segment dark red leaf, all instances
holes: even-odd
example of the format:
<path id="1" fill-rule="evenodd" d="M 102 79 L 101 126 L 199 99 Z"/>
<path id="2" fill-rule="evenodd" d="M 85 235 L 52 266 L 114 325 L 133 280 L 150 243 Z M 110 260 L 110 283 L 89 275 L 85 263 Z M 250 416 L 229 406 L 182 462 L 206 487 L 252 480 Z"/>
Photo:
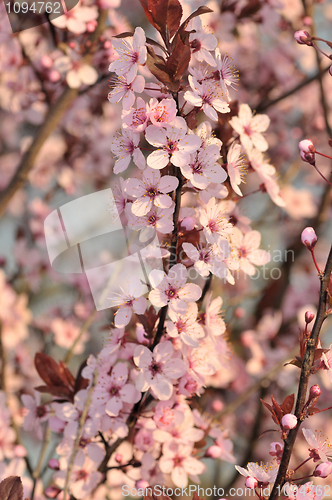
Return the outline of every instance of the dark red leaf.
<path id="1" fill-rule="evenodd" d="M 61 375 L 58 364 L 49 356 L 45 354 L 41 353 L 36 353 L 35 358 L 35 366 L 38 373 L 47 385 L 62 385 L 63 381 Z"/>
<path id="2" fill-rule="evenodd" d="M 125 38 L 130 36 L 134 36 L 134 32 L 124 32 L 122 33 L 117 35 L 113 35 L 113 38 Z"/>
<path id="3" fill-rule="evenodd" d="M 38 391 L 38 392 L 51 394 L 52 395 L 58 397 L 64 398 L 68 401 L 73 401 L 73 398 L 74 394 L 71 390 L 64 386 L 55 386 L 49 385 L 47 386 L 39 386 L 34 389 Z"/>
<path id="4" fill-rule="evenodd" d="M 176 44 L 171 54 L 166 63 L 166 69 L 170 77 L 173 82 L 179 82 L 184 74 L 187 70 L 191 57 L 191 53 L 190 46 L 185 44 L 180 37 L 177 37 Z"/>
<path id="5" fill-rule="evenodd" d="M 280 423 L 276 414 L 272 406 L 261 399 L 260 400 L 264 405 L 271 413 L 273 421 L 278 425 L 280 425 Z"/>
<path id="6" fill-rule="evenodd" d="M 281 406 L 281 408 L 284 414 L 286 414 L 291 413 L 294 404 L 295 396 L 294 394 L 293 394 L 286 397 Z"/>
<path id="7" fill-rule="evenodd" d="M 271 399 L 273 406 L 275 412 L 277 416 L 280 422 L 283 416 L 283 412 L 279 404 L 278 404 L 273 396 L 274 395 L 271 395 Z"/>
<path id="8" fill-rule="evenodd" d="M 23 486 L 20 477 L 16 476 L 11 476 L 4 479 L 0 484 L 0 500 L 23 500 Z"/>
<path id="9" fill-rule="evenodd" d="M 213 10 L 205 6 L 201 6 L 188 17 L 186 19 L 181 25 L 178 31 L 179 32 L 184 31 L 189 23 L 191 19 L 195 18 L 196 17 L 205 13 L 213 12 Z"/>
<path id="10" fill-rule="evenodd" d="M 147 58 L 146 63 L 148 68 L 153 75 L 160 81 L 166 85 L 170 83 L 170 78 L 166 70 L 166 62 L 162 57 L 157 55 L 151 47 L 147 47 Z"/>
<path id="11" fill-rule="evenodd" d="M 312 407 L 308 409 L 307 412 L 308 415 L 313 415 L 317 413 L 321 412 L 321 410 L 315 407 Z"/>
<path id="12" fill-rule="evenodd" d="M 80 367 L 77 374 L 75 384 L 74 391 L 75 395 L 79 390 L 86 389 L 89 383 L 89 382 L 87 379 L 83 378 L 82 373 L 83 370 L 87 364 L 87 363 L 86 359 L 80 366 Z"/>
<path id="13" fill-rule="evenodd" d="M 142 6 L 148 20 L 160 33 L 166 44 L 168 43 L 179 27 L 182 15 L 182 6 L 178 0 L 139 0 Z"/>

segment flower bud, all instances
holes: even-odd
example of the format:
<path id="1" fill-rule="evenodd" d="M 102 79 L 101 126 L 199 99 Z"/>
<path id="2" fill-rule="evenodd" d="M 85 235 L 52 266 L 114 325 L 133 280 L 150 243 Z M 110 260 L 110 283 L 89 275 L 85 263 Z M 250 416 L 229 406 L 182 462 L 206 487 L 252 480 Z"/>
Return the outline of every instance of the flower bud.
<path id="1" fill-rule="evenodd" d="M 306 139 L 299 142 L 299 147 L 301 151 L 308 153 L 315 153 L 315 150 L 316 152 L 313 142 L 310 140 Z"/>
<path id="2" fill-rule="evenodd" d="M 58 459 L 53 458 L 48 461 L 48 467 L 54 470 L 59 470 L 60 468 Z"/>
<path id="3" fill-rule="evenodd" d="M 47 55 L 44 55 L 41 59 L 41 63 L 43 67 L 48 69 L 53 66 L 53 61 L 51 57 Z"/>
<path id="4" fill-rule="evenodd" d="M 294 37 L 299 44 L 307 44 L 307 40 L 309 43 L 311 36 L 310 38 L 310 34 L 307 31 L 303 30 L 299 30 L 294 33 Z"/>
<path id="5" fill-rule="evenodd" d="M 287 414 L 282 417 L 281 421 L 282 427 L 283 425 L 284 430 L 289 430 L 295 428 L 297 424 L 297 418 L 295 415 L 291 414 Z"/>
<path id="6" fill-rule="evenodd" d="M 54 486 L 50 486 L 46 488 L 44 492 L 46 497 L 51 499 L 55 499 L 59 494 L 61 490 L 60 488 Z"/>
<path id="7" fill-rule="evenodd" d="M 205 456 L 211 458 L 216 459 L 220 457 L 222 451 L 220 447 L 216 445 L 211 445 L 206 451 Z"/>
<path id="8" fill-rule="evenodd" d="M 300 154 L 302 160 L 312 165 L 315 165 L 315 153 L 307 153 L 303 151 L 301 151 Z"/>
<path id="9" fill-rule="evenodd" d="M 311 251 L 313 250 L 316 244 L 318 239 L 316 234 L 313 228 L 311 227 L 307 227 L 302 231 L 301 236 L 301 240 L 304 245 Z"/>
<path id="10" fill-rule="evenodd" d="M 306 324 L 310 324 L 313 320 L 315 318 L 315 314 L 314 313 L 310 311 L 306 311 L 305 316 L 305 320 Z"/>
<path id="11" fill-rule="evenodd" d="M 258 481 L 253 477 L 249 476 L 246 478 L 245 485 L 246 487 L 251 489 L 255 489 L 257 487 L 258 483 Z"/>
<path id="12" fill-rule="evenodd" d="M 195 226 L 195 219 L 192 217 L 184 217 L 184 218 L 181 222 L 181 227 L 185 228 L 188 231 L 193 230 Z"/>
<path id="13" fill-rule="evenodd" d="M 136 482 L 136 489 L 141 489 L 146 490 L 144 489 L 148 488 L 150 483 L 148 481 L 141 479 Z"/>
<path id="14" fill-rule="evenodd" d="M 219 412 L 223 409 L 224 405 L 222 401 L 218 399 L 214 399 L 211 405 L 213 411 L 218 412 Z"/>
<path id="15" fill-rule="evenodd" d="M 313 476 L 317 477 L 324 478 L 328 477 L 332 472 L 332 463 L 330 462 L 324 462 L 318 465 L 317 465 L 313 473 Z"/>
<path id="16" fill-rule="evenodd" d="M 117 453 L 115 457 L 115 461 L 121 464 L 123 457 L 121 453 Z"/>
<path id="17" fill-rule="evenodd" d="M 316 398 L 317 398 L 321 395 L 321 391 L 319 386 L 317 383 L 310 388 L 309 397 L 310 400 Z"/>

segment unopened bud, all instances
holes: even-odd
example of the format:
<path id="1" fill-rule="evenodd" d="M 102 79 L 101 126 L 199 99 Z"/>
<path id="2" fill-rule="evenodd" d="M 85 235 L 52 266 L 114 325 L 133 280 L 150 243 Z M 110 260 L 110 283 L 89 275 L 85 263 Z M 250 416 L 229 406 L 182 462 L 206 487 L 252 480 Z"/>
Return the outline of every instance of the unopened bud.
<path id="1" fill-rule="evenodd" d="M 318 398 L 321 394 L 321 390 L 318 384 L 315 384 L 310 388 L 309 397 L 310 400 L 316 398 Z"/>
<path id="2" fill-rule="evenodd" d="M 305 316 L 305 320 L 306 324 L 310 324 L 313 320 L 315 318 L 315 314 L 314 313 L 310 311 L 306 311 Z"/>
<path id="3" fill-rule="evenodd" d="M 324 478 L 328 477 L 332 472 L 332 463 L 330 462 L 324 462 L 318 465 L 317 465 L 313 473 L 313 476 L 317 477 Z"/>
<path id="4" fill-rule="evenodd" d="M 211 405 L 213 411 L 218 412 L 219 412 L 223 409 L 224 405 L 222 401 L 218 399 L 214 399 Z"/>
<path id="5" fill-rule="evenodd" d="M 300 151 L 300 155 L 302 160 L 310 164 L 311 165 L 315 165 L 315 153 L 307 153 L 303 151 Z"/>
<path id="6" fill-rule="evenodd" d="M 283 425 L 284 430 L 289 430 L 295 428 L 297 424 L 297 418 L 295 415 L 291 414 L 287 414 L 282 417 L 281 421 L 282 427 Z"/>
<path id="7" fill-rule="evenodd" d="M 257 479 L 253 477 L 249 476 L 246 478 L 245 485 L 246 487 L 251 489 L 255 489 L 257 487 L 258 483 Z"/>
<path id="8" fill-rule="evenodd" d="M 141 489 L 146 490 L 144 489 L 148 488 L 150 483 L 148 481 L 141 479 L 136 482 L 136 488 L 137 490 Z"/>
<path id="9" fill-rule="evenodd" d="M 50 486 L 46 488 L 44 492 L 46 497 L 51 499 L 55 499 L 59 494 L 61 490 L 60 488 L 54 486 Z"/>
<path id="10" fill-rule="evenodd" d="M 309 40 L 311 39 L 310 35 L 307 31 L 303 30 L 299 30 L 294 33 L 294 37 L 299 44 L 306 44 L 311 41 Z"/>
<path id="11" fill-rule="evenodd" d="M 121 463 L 123 458 L 122 454 L 121 453 L 117 453 L 115 457 L 115 461 L 119 463 Z"/>
<path id="12" fill-rule="evenodd" d="M 44 68 L 48 68 L 52 67 L 53 63 L 53 61 L 51 57 L 47 55 L 44 55 L 41 59 L 41 63 Z"/>
<path id="13" fill-rule="evenodd" d="M 312 141 L 308 139 L 306 139 L 299 142 L 299 147 L 301 151 L 308 153 L 315 153 L 316 150 Z"/>
<path id="14" fill-rule="evenodd" d="M 221 448 L 220 447 L 216 445 L 211 445 L 206 451 L 205 456 L 211 458 L 215 459 L 219 458 L 222 452 Z"/>
<path id="15" fill-rule="evenodd" d="M 48 461 L 48 467 L 54 470 L 59 470 L 60 468 L 58 459 L 53 458 Z"/>
<path id="16" fill-rule="evenodd" d="M 306 227 L 302 232 L 301 236 L 301 240 L 304 245 L 311 251 L 313 250 L 318 240 L 317 236 L 313 228 L 311 227 Z"/>

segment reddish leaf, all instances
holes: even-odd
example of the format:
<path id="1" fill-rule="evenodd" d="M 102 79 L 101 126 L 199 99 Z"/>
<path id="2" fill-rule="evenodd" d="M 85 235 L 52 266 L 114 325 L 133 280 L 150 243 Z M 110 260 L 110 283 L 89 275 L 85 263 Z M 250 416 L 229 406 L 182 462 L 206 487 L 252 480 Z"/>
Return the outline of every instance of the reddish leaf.
<path id="1" fill-rule="evenodd" d="M 281 420 L 283 416 L 283 412 L 280 406 L 276 401 L 273 396 L 274 395 L 271 395 L 271 399 L 273 406 L 274 409 L 279 421 L 281 421 Z"/>
<path id="2" fill-rule="evenodd" d="M 293 394 L 286 397 L 281 406 L 281 408 L 284 414 L 286 414 L 291 413 L 294 404 L 295 396 L 294 394 Z"/>
<path id="3" fill-rule="evenodd" d="M 158 314 L 156 312 L 155 307 L 151 305 L 146 311 L 144 315 L 136 315 L 143 326 L 146 333 L 145 337 L 150 339 L 153 338 L 153 332 L 155 324 L 158 318 Z"/>
<path id="4" fill-rule="evenodd" d="M 277 416 L 272 406 L 267 403 L 261 399 L 260 401 L 264 404 L 264 405 L 271 413 L 273 421 L 278 425 L 280 425 L 280 421 L 279 421 Z"/>
<path id="5" fill-rule="evenodd" d="M 169 40 L 175 33 L 179 27 L 182 15 L 182 6 L 178 0 L 139 0 L 142 6 L 149 22 L 160 32 L 165 43 L 168 44 Z"/>
<path id="6" fill-rule="evenodd" d="M 55 396 L 67 398 L 65 399 L 72 401 L 74 396 L 75 379 L 64 363 L 60 360 L 59 365 L 48 355 L 40 353 L 36 353 L 35 358 L 35 365 L 39 375 L 47 385 L 45 386 L 39 386 L 36 390 L 45 393 L 49 393 Z"/>
<path id="7" fill-rule="evenodd" d="M 130 36 L 134 36 L 134 32 L 124 32 L 122 33 L 117 35 L 113 35 L 113 38 L 125 38 Z"/>
<path id="8" fill-rule="evenodd" d="M 317 413 L 321 412 L 321 410 L 315 407 L 312 407 L 308 409 L 307 412 L 308 415 L 313 415 Z"/>
<path id="9" fill-rule="evenodd" d="M 181 38 L 177 37 L 176 45 L 173 50 L 166 63 L 166 69 L 170 77 L 173 82 L 179 82 L 184 74 L 187 70 L 190 60 L 191 56 L 191 52 L 189 44 L 185 44 Z"/>
<path id="10" fill-rule="evenodd" d="M 36 353 L 35 358 L 35 366 L 38 373 L 47 385 L 62 385 L 63 381 L 60 373 L 58 364 L 49 356 L 45 354 L 41 353 Z"/>
<path id="11" fill-rule="evenodd" d="M 166 62 L 162 57 L 157 55 L 151 47 L 147 47 L 147 59 L 146 63 L 151 73 L 160 81 L 165 84 L 170 83 L 170 78 L 166 70 Z"/>
<path id="12" fill-rule="evenodd" d="M 83 378 L 82 373 L 83 370 L 87 364 L 87 362 L 86 360 L 82 363 L 81 364 L 77 374 L 75 382 L 74 391 L 75 395 L 79 390 L 86 389 L 88 386 L 89 382 L 87 379 Z"/>
<path id="13" fill-rule="evenodd" d="M 73 397 L 74 395 L 72 391 L 66 387 L 64 386 L 55 386 L 49 385 L 47 386 L 41 386 L 35 387 L 35 390 L 42 393 L 47 393 L 57 397 L 61 397 L 66 399 L 68 401 L 73 401 Z"/>
<path id="14" fill-rule="evenodd" d="M 16 476 L 11 476 L 4 479 L 0 484 L 0 500 L 23 500 L 23 486 L 20 477 Z"/>
<path id="15" fill-rule="evenodd" d="M 213 10 L 205 6 L 201 6 L 188 17 L 186 19 L 181 25 L 178 31 L 179 32 L 184 31 L 189 23 L 190 20 L 196 17 L 205 13 L 213 12 Z"/>

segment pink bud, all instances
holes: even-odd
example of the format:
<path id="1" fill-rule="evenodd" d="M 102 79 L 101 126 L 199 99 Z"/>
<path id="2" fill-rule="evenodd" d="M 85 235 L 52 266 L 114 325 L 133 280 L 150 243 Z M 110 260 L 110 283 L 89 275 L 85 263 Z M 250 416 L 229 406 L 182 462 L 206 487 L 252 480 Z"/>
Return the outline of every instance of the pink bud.
<path id="1" fill-rule="evenodd" d="M 310 388 L 309 397 L 310 400 L 319 397 L 321 395 L 321 391 L 319 386 L 317 383 Z"/>
<path id="2" fill-rule="evenodd" d="M 212 406 L 213 411 L 218 412 L 219 412 L 223 409 L 224 405 L 219 399 L 215 399 L 212 403 L 211 408 Z"/>
<path id="3" fill-rule="evenodd" d="M 304 245 L 311 251 L 313 250 L 318 240 L 317 236 L 313 228 L 311 227 L 306 227 L 302 232 L 301 236 L 301 240 Z"/>
<path id="4" fill-rule="evenodd" d="M 75 43 L 76 42 L 72 41 L 68 43 L 69 47 L 73 49 L 75 49 Z"/>
<path id="5" fill-rule="evenodd" d="M 307 42 L 310 42 L 310 35 L 307 31 L 303 30 L 299 30 L 294 33 L 294 37 L 299 44 L 307 44 Z"/>
<path id="6" fill-rule="evenodd" d="M 44 68 L 48 68 L 48 69 L 53 66 L 53 61 L 51 57 L 46 55 L 41 58 L 41 63 Z"/>
<path id="7" fill-rule="evenodd" d="M 257 479 L 253 477 L 249 476 L 246 478 L 245 485 L 246 487 L 251 489 L 255 489 L 257 487 L 258 483 Z"/>
<path id="8" fill-rule="evenodd" d="M 59 470 L 60 468 L 58 459 L 57 459 L 54 458 L 50 459 L 48 463 L 48 467 L 54 470 Z"/>
<path id="9" fill-rule="evenodd" d="M 21 445 L 15 445 L 14 449 L 14 453 L 16 457 L 23 457 L 27 455 L 27 451 L 25 447 Z"/>
<path id="10" fill-rule="evenodd" d="M 318 465 L 317 465 L 313 473 L 313 476 L 324 478 L 328 477 L 332 472 L 332 463 L 330 462 L 324 462 Z"/>
<path id="11" fill-rule="evenodd" d="M 216 445 L 211 445 L 206 451 L 205 456 L 211 458 L 216 459 L 220 457 L 222 451 L 220 447 Z"/>
<path id="12" fill-rule="evenodd" d="M 111 45 L 111 41 L 107 40 L 104 42 L 104 49 L 108 49 L 111 48 L 112 44 Z"/>
<path id="13" fill-rule="evenodd" d="M 299 142 L 299 147 L 301 151 L 308 153 L 315 153 L 315 150 L 316 152 L 313 142 L 310 140 L 306 139 Z"/>
<path id="14" fill-rule="evenodd" d="M 303 24 L 306 26 L 311 26 L 312 24 L 312 18 L 309 16 L 305 16 L 303 19 Z"/>
<path id="15" fill-rule="evenodd" d="M 194 229 L 195 225 L 195 219 L 192 217 L 184 217 L 184 218 L 181 222 L 181 227 L 183 227 L 188 231 L 190 231 Z"/>
<path id="16" fill-rule="evenodd" d="M 148 481 L 141 479 L 136 482 L 136 489 L 141 489 L 146 490 L 144 489 L 148 488 L 150 483 Z"/>
<path id="17" fill-rule="evenodd" d="M 46 497 L 51 499 L 55 499 L 59 494 L 61 490 L 61 489 L 54 486 L 50 486 L 46 488 L 44 492 Z"/>
<path id="18" fill-rule="evenodd" d="M 121 463 L 123 458 L 122 454 L 121 453 L 117 453 L 115 457 L 116 462 Z"/>
<path id="19" fill-rule="evenodd" d="M 97 25 L 97 21 L 96 20 L 93 20 L 89 21 L 86 25 L 86 31 L 90 33 L 95 31 Z"/>
<path id="20" fill-rule="evenodd" d="M 295 428 L 297 424 L 297 418 L 295 415 L 291 414 L 287 414 L 282 417 L 281 421 L 282 427 L 283 425 L 284 430 L 289 430 Z"/>
<path id="21" fill-rule="evenodd" d="M 315 314 L 314 313 L 310 311 L 306 311 L 305 316 L 305 322 L 308 324 L 310 324 L 313 320 L 315 318 Z"/>
<path id="22" fill-rule="evenodd" d="M 302 160 L 312 165 L 315 165 L 315 153 L 307 153 L 303 151 L 300 151 L 300 155 Z"/>

